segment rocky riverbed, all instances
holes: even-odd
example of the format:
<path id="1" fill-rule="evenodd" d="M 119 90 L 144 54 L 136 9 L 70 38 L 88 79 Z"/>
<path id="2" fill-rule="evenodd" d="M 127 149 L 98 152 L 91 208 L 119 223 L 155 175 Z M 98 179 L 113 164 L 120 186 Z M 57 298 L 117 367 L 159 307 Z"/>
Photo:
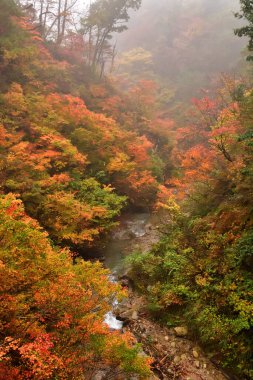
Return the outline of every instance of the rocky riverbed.
<path id="1" fill-rule="evenodd" d="M 147 309 L 145 298 L 136 294 L 131 290 L 129 290 L 129 298 L 115 309 L 115 313 L 118 319 L 123 321 L 123 330 L 132 332 L 137 342 L 142 344 L 144 353 L 153 358 L 152 368 L 157 379 L 200 380 L 226 380 L 230 378 L 214 365 L 206 356 L 197 343 L 190 339 L 187 326 L 180 326 L 169 329 L 158 324 L 153 321 Z"/>
<path id="2" fill-rule="evenodd" d="M 127 268 L 124 267 L 124 258 L 134 250 L 138 250 L 147 251 L 152 245 L 158 241 L 160 234 L 160 215 L 139 214 L 133 215 L 125 216 L 120 225 L 114 232 L 111 239 L 104 252 L 105 258 L 105 265 L 110 268 L 113 273 L 114 277 L 119 279 L 124 287 L 129 288 L 129 297 L 119 305 L 114 305 L 114 309 L 106 318 L 106 322 L 113 328 L 129 331 L 133 334 L 137 342 L 142 344 L 144 354 L 153 358 L 153 363 L 152 367 L 154 375 L 149 380 L 159 379 L 178 380 L 227 380 L 232 378 L 227 375 L 220 369 L 216 367 L 200 348 L 196 341 L 192 340 L 189 335 L 187 326 L 179 326 L 175 328 L 166 328 L 153 321 L 147 307 L 145 297 L 137 294 L 134 290 L 130 279 L 127 274 Z M 108 379 L 105 371 L 93 380 L 97 380 Z"/>

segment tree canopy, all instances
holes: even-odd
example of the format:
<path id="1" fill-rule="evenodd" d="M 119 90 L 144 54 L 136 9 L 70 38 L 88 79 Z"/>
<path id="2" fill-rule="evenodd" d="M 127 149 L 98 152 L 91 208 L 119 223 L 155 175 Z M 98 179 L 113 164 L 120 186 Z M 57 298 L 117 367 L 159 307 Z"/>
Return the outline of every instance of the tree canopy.
<path id="1" fill-rule="evenodd" d="M 248 23 L 248 25 L 242 27 L 235 30 L 235 34 L 239 36 L 240 37 L 244 37 L 242 36 L 248 37 L 249 41 L 247 46 L 250 53 L 253 51 L 253 2 L 250 0 L 240 0 L 241 8 L 241 12 L 236 13 L 237 18 L 246 20 Z M 253 60 L 253 55 L 249 54 L 247 58 L 249 61 Z"/>

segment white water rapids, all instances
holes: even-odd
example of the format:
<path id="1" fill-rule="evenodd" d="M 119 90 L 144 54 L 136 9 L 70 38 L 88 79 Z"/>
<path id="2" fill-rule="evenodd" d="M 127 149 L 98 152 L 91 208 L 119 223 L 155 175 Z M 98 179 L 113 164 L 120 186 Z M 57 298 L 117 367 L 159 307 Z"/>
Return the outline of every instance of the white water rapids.
<path id="1" fill-rule="evenodd" d="M 130 242 L 134 241 L 138 242 L 138 238 L 143 237 L 146 233 L 146 226 L 148 222 L 150 215 L 146 213 L 141 214 L 136 214 L 127 219 L 113 232 L 112 237 L 106 248 L 105 253 L 105 265 L 114 273 L 109 278 L 110 281 L 115 282 L 117 281 L 117 275 L 122 274 L 122 270 L 124 265 L 124 259 L 129 252 L 127 252 Z M 123 326 L 123 322 L 118 320 L 114 314 L 113 310 L 106 314 L 104 322 L 113 330 L 121 330 Z M 113 308 L 118 305 L 118 301 L 114 300 Z"/>
<path id="2" fill-rule="evenodd" d="M 115 330 L 121 330 L 123 327 L 123 322 L 118 320 L 114 314 L 113 315 L 113 311 L 110 311 L 110 312 L 106 314 L 104 322 L 108 325 L 110 329 Z M 114 306 L 117 306 L 118 302 L 116 300 Z"/>

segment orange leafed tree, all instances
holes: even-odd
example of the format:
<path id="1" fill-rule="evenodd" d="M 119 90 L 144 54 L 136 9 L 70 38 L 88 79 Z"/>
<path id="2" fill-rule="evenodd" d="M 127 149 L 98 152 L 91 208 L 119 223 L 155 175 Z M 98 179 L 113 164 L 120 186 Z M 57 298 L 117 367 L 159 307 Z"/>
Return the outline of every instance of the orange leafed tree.
<path id="1" fill-rule="evenodd" d="M 138 349 L 133 348 L 132 336 L 111 333 L 103 321 L 106 312 L 110 310 L 112 301 L 117 297 L 123 296 L 119 286 L 110 282 L 107 277 L 108 273 L 99 263 L 93 264 L 89 262 L 80 261 L 73 266 L 70 252 L 65 249 L 52 248 L 46 234 L 37 223 L 26 215 L 21 201 L 13 195 L 9 195 L 0 199 L 0 236 L 1 240 L 0 257 L 0 288 L 1 292 L 0 305 L 1 326 L 0 373 L 5 379 L 51 379 L 57 377 L 61 379 L 80 378 L 92 370 L 101 368 L 105 365 L 117 368 L 121 371 L 138 372 L 144 377 L 149 373 L 148 360 L 138 357 Z"/>

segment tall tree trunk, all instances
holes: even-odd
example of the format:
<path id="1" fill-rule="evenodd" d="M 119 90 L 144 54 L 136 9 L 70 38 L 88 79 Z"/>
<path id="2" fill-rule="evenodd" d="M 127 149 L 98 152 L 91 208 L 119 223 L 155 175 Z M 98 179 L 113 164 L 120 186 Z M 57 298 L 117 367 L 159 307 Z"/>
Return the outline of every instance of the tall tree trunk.
<path id="1" fill-rule="evenodd" d="M 61 0 L 58 0 L 58 8 L 57 23 L 57 35 L 56 42 L 58 45 L 58 40 L 60 39 L 61 27 L 61 7 L 62 9 L 61 5 L 61 3 L 62 5 Z"/>
<path id="2" fill-rule="evenodd" d="M 63 14 L 61 17 L 62 19 L 61 28 L 60 37 L 59 35 L 59 40 L 57 42 L 59 46 L 61 44 L 63 40 L 65 35 L 66 23 L 67 18 L 68 4 L 68 0 L 65 0 Z"/>

